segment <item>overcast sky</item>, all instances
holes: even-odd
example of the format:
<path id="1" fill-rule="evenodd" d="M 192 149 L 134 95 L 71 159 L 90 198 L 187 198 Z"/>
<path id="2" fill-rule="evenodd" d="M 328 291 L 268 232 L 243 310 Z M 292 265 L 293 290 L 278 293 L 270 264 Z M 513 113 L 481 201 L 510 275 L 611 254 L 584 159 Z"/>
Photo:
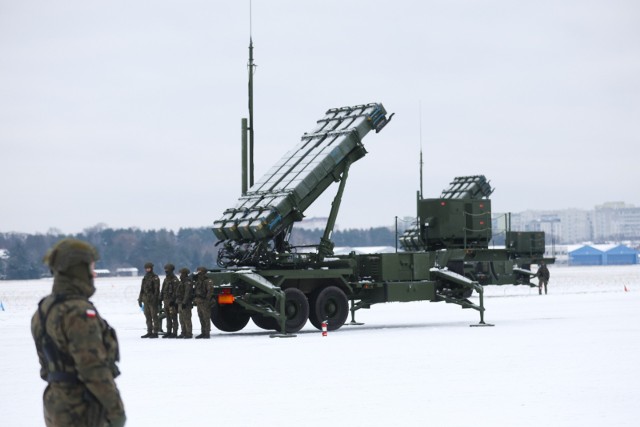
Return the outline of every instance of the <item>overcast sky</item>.
<path id="1" fill-rule="evenodd" d="M 633 0 L 542 0 L 537 2 L 428 0 L 253 1 L 253 32 L 257 69 L 255 85 L 256 179 L 266 172 L 330 108 L 380 101 L 396 117 L 380 134 L 370 134 L 363 140 L 369 154 L 351 168 L 338 221 L 340 228 L 392 225 L 395 216 L 413 216 L 419 182 L 420 120 L 425 163 L 424 196 L 437 197 L 455 175 L 485 174 L 496 189 L 492 197 L 494 212 L 572 208 L 589 209 L 608 200 L 640 204 L 640 3 Z M 247 64 L 249 33 L 249 1 L 0 1 L 0 232 L 45 232 L 53 227 L 70 234 L 102 222 L 113 228 L 136 227 L 150 229 L 210 226 L 226 208 L 234 206 L 240 191 L 240 119 L 247 116 Z M 334 188 L 306 212 L 308 217 L 327 215 Z"/>

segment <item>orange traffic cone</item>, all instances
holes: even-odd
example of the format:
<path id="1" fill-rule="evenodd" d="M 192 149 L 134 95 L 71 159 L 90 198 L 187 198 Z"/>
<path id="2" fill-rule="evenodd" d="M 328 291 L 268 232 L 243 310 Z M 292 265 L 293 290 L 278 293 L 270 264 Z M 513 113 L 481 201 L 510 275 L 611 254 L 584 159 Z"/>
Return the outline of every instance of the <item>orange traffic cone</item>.
<path id="1" fill-rule="evenodd" d="M 322 336 L 325 337 L 327 336 L 327 322 L 325 319 L 321 324 L 322 332 Z"/>

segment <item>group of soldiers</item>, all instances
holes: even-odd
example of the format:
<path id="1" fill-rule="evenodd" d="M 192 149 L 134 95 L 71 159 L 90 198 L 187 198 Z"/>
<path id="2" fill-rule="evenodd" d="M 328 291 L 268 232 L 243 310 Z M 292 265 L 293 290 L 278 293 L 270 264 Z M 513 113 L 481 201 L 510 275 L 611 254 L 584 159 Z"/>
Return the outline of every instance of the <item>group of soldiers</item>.
<path id="1" fill-rule="evenodd" d="M 174 274 L 175 266 L 167 263 L 164 267 L 166 275 L 160 288 L 160 278 L 153 270 L 154 265 L 149 262 L 144 265 L 146 273 L 142 280 L 138 303 L 143 310 L 146 317 L 147 333 L 140 338 L 158 338 L 161 327 L 160 311 L 164 308 L 167 322 L 167 330 L 163 338 L 193 338 L 192 325 L 192 309 L 195 302 L 201 326 L 201 334 L 196 336 L 197 339 L 210 339 L 211 311 L 214 298 L 214 287 L 213 282 L 206 274 L 208 270 L 204 267 L 198 267 L 194 280 L 190 275 L 190 270 L 186 268 L 179 269 L 179 278 Z M 180 325 L 180 334 L 177 333 Z"/>

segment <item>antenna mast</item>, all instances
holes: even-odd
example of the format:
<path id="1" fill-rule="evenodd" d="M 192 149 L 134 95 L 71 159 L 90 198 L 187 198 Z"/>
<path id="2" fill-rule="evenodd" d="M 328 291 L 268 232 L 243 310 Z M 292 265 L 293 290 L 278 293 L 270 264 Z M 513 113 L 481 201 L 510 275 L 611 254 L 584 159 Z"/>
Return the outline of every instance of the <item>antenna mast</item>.
<path id="1" fill-rule="evenodd" d="M 419 102 L 419 128 L 420 150 L 420 165 L 419 163 L 420 171 L 420 197 L 422 200 L 423 196 L 423 161 L 422 138 L 422 121 L 421 106 L 421 102 Z"/>
<path id="2" fill-rule="evenodd" d="M 254 183 L 254 132 L 253 109 L 253 78 L 254 70 L 256 66 L 253 61 L 252 23 L 252 3 L 250 0 L 250 33 L 249 56 L 248 68 L 249 72 L 248 91 L 249 124 L 248 126 L 249 136 L 249 187 L 252 187 Z"/>

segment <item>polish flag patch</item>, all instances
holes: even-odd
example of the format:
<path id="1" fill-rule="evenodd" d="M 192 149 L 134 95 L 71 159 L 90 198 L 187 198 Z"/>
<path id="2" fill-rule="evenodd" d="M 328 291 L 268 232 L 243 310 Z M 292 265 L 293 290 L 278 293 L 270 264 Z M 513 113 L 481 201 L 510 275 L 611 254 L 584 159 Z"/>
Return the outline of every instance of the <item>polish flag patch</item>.
<path id="1" fill-rule="evenodd" d="M 96 311 L 92 309 L 87 309 L 86 312 L 86 317 L 89 318 L 95 318 L 96 316 Z"/>

